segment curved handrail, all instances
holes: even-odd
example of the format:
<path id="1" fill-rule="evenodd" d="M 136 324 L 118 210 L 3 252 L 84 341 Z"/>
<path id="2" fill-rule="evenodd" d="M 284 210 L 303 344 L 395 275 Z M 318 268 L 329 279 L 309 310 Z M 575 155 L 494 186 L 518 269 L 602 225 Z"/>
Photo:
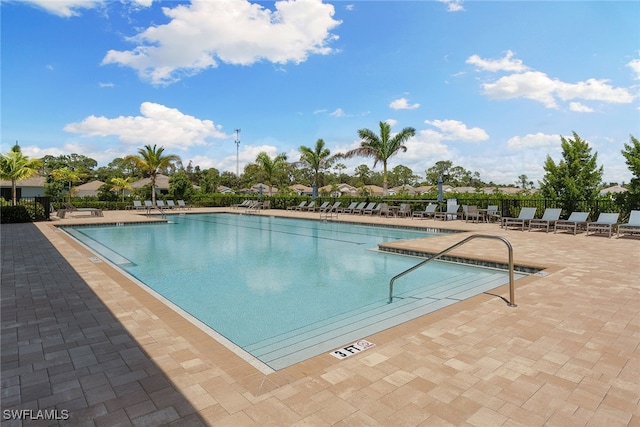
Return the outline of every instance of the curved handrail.
<path id="1" fill-rule="evenodd" d="M 478 238 L 495 239 L 503 241 L 506 245 L 508 249 L 509 267 L 509 293 L 510 295 L 508 305 L 511 307 L 518 307 L 515 303 L 514 269 L 513 256 L 513 250 L 512 246 L 508 240 L 501 236 L 477 234 L 468 237 L 433 256 L 406 270 L 393 277 L 390 281 L 389 286 L 389 298 L 388 303 L 391 303 L 393 299 L 393 285 L 395 280 L 434 260 L 473 239 Z"/>

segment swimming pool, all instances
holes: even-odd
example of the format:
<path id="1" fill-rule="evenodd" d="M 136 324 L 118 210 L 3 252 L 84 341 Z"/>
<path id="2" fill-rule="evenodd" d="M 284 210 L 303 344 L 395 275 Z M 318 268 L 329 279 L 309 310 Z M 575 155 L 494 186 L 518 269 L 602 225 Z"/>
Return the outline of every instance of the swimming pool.
<path id="1" fill-rule="evenodd" d="M 367 336 L 457 301 L 499 286 L 508 281 L 507 272 L 464 265 L 436 262 L 396 282 L 397 303 L 387 304 L 389 279 L 396 274 L 416 264 L 415 258 L 375 251 L 378 243 L 428 237 L 436 234 L 417 230 L 250 215 L 222 214 L 191 214 L 172 216 L 169 222 L 120 226 L 79 226 L 66 229 L 70 234 L 111 262 L 272 369 L 278 369 Z"/>

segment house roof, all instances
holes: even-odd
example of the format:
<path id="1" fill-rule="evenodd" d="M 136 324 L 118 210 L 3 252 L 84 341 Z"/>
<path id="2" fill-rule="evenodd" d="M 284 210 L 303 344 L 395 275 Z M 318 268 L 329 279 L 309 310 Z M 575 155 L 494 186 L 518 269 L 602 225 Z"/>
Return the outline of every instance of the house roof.
<path id="1" fill-rule="evenodd" d="M 22 180 L 16 182 L 16 186 L 21 188 L 28 187 L 43 187 L 46 182 L 46 178 L 38 175 L 39 176 L 34 176 L 30 178 Z M 0 187 L 11 187 L 12 185 L 11 180 L 0 180 Z"/>
<path id="2" fill-rule="evenodd" d="M 616 193 L 623 193 L 628 191 L 627 189 L 623 187 L 618 185 L 613 185 L 615 186 L 608 187 L 601 190 L 600 190 L 599 194 L 602 195 Z"/>
<path id="3" fill-rule="evenodd" d="M 165 175 L 161 174 L 156 174 L 156 189 L 167 190 L 169 189 L 169 177 Z M 139 180 L 131 183 L 131 187 L 135 189 L 141 188 L 151 183 L 150 178 L 143 178 Z"/>
<path id="4" fill-rule="evenodd" d="M 97 191 L 101 186 L 105 184 L 105 183 L 99 180 L 95 180 L 90 182 L 73 187 L 78 191 Z"/>

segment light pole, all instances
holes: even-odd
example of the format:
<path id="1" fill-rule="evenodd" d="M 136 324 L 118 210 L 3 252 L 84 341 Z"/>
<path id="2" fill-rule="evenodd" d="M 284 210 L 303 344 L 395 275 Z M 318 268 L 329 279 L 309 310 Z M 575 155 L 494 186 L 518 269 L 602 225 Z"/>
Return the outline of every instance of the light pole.
<path id="1" fill-rule="evenodd" d="M 239 178 L 239 144 L 240 146 L 239 134 L 241 130 L 242 129 L 237 128 L 236 130 L 235 128 L 236 138 L 235 143 L 237 147 L 237 151 L 236 172 L 236 177 Z"/>

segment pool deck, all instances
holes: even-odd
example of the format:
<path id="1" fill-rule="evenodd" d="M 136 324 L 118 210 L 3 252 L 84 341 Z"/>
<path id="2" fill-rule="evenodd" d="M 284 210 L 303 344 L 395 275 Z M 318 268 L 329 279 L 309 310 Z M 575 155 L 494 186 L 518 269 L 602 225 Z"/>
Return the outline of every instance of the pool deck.
<path id="1" fill-rule="evenodd" d="M 103 217 L 68 217 L 35 224 L 1 225 L 2 391 L 3 426 L 83 425 L 92 426 L 130 425 L 293 426 L 640 426 L 640 239 L 505 230 L 494 224 L 340 215 L 338 220 L 465 230 L 465 234 L 450 234 L 397 245 L 408 250 L 439 251 L 473 233 L 505 236 L 514 247 L 515 263 L 545 268 L 544 273 L 516 281 L 515 309 L 504 303 L 509 294 L 507 286 L 472 298 L 365 338 L 376 345 L 341 361 L 326 353 L 266 375 L 192 325 L 58 229 L 57 225 L 111 223 L 159 220 L 133 211 L 105 211 Z M 453 252 L 462 257 L 504 261 L 508 252 L 501 241 L 477 239 Z M 270 210 L 259 214 L 318 219 L 320 214 Z M 58 416 L 69 420 L 51 421 L 31 419 L 55 409 Z M 220 212 L 226 209 L 194 209 L 182 213 Z M 7 410 L 18 410 L 24 421 L 9 418 Z"/>

